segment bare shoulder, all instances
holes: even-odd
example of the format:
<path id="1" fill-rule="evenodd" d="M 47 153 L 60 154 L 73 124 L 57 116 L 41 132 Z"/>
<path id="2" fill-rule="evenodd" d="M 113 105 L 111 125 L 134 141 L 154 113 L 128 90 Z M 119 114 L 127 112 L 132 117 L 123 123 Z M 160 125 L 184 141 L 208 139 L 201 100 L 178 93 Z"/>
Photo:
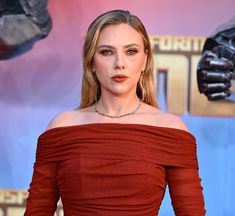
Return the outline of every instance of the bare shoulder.
<path id="1" fill-rule="evenodd" d="M 86 107 L 88 108 L 77 109 L 69 111 L 62 112 L 58 114 L 50 121 L 46 130 L 48 130 L 57 127 L 63 127 L 77 125 L 82 124 L 89 123 L 90 115 L 92 109 L 90 108 L 92 107 Z"/>
<path id="2" fill-rule="evenodd" d="M 49 123 L 46 130 L 47 130 L 57 127 L 69 126 L 73 124 L 74 124 L 74 118 L 75 112 L 73 111 L 66 111 L 61 113 L 60 113 L 55 116 Z"/>
<path id="3" fill-rule="evenodd" d="M 151 124 L 155 126 L 156 126 L 179 129 L 183 130 L 188 131 L 188 130 L 185 124 L 180 117 L 174 114 L 169 113 L 161 111 L 160 109 L 148 105 L 146 106 L 145 104 L 145 113 L 150 113 L 144 118 L 145 120 L 143 121 L 146 121 Z"/>
<path id="4" fill-rule="evenodd" d="M 182 120 L 179 116 L 173 114 L 167 113 L 162 112 L 161 114 L 163 119 L 165 119 L 165 123 L 164 123 L 166 127 L 175 128 L 175 129 L 179 129 L 183 130 L 188 131 L 188 129 L 184 122 Z"/>

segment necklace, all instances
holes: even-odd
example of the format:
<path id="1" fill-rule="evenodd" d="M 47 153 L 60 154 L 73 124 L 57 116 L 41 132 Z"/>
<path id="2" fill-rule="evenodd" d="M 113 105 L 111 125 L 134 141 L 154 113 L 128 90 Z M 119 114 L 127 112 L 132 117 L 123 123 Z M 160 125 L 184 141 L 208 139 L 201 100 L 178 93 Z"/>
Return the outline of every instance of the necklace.
<path id="1" fill-rule="evenodd" d="M 94 111 L 98 113 L 100 115 L 111 118 L 121 118 L 126 116 L 131 115 L 136 113 L 140 107 L 142 102 L 140 99 L 138 99 L 139 101 L 138 105 L 130 112 L 124 114 L 118 115 L 111 115 L 103 113 L 97 109 L 97 104 L 96 102 L 93 106 Z"/>

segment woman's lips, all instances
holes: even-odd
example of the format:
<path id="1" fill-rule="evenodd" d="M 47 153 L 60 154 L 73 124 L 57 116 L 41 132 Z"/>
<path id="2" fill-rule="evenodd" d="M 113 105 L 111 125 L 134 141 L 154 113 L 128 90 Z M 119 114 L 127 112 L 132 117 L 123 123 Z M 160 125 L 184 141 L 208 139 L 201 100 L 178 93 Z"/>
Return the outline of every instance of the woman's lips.
<path id="1" fill-rule="evenodd" d="M 114 81 L 117 82 L 121 82 L 125 81 L 128 77 L 128 76 L 120 74 L 121 75 L 115 75 L 112 77 L 110 78 Z"/>

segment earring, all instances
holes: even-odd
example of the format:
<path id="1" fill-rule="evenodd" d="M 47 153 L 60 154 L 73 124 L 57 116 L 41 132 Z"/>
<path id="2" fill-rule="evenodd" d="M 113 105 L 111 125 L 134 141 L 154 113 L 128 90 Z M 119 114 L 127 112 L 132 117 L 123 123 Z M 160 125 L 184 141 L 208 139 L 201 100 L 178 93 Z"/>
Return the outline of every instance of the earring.
<path id="1" fill-rule="evenodd" d="M 95 68 L 92 68 L 92 73 L 95 73 Z"/>
<path id="2" fill-rule="evenodd" d="M 145 72 L 143 69 L 141 72 L 142 77 L 143 75 L 144 77 Z"/>

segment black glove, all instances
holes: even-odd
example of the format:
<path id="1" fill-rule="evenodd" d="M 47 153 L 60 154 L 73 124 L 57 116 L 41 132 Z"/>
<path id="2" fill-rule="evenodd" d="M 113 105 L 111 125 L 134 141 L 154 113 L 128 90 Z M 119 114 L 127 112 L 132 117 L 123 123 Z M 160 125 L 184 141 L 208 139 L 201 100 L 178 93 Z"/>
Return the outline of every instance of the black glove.
<path id="1" fill-rule="evenodd" d="M 49 33 L 52 27 L 52 21 L 47 9 L 48 0 L 0 0 L 0 60 L 9 59 L 20 55 L 26 52 L 32 48 L 35 42 L 41 39 L 46 37 Z"/>
<path id="2" fill-rule="evenodd" d="M 223 99 L 231 95 L 229 89 L 231 86 L 231 80 L 235 78 L 235 28 L 231 28 L 231 29 L 218 33 L 213 37 L 206 40 L 203 51 L 203 54 L 198 64 L 197 71 L 197 80 L 199 91 L 207 96 L 208 100 L 216 100 Z"/>
<path id="3" fill-rule="evenodd" d="M 213 52 L 211 51 L 205 51 L 202 56 L 198 64 L 197 73 L 197 78 L 198 86 L 200 93 L 204 93 L 207 96 L 208 100 L 216 100 L 223 99 L 231 95 L 229 89 L 231 86 L 231 81 L 234 77 L 234 65 L 233 61 L 227 59 L 222 57 L 218 54 L 216 54 L 219 50 L 223 50 L 226 48 L 224 47 L 216 47 L 217 51 L 213 50 Z"/>

